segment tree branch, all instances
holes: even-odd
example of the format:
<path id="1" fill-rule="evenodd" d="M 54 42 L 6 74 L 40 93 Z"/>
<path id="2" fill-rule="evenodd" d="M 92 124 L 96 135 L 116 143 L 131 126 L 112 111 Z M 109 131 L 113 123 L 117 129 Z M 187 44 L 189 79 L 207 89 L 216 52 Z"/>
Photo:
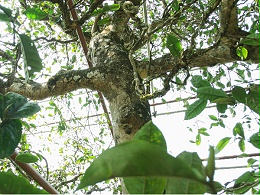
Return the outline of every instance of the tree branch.
<path id="1" fill-rule="evenodd" d="M 18 93 L 27 97 L 34 100 L 39 100 L 47 98 L 53 96 L 61 95 L 78 89 L 87 88 L 99 91 L 106 92 L 106 90 L 109 90 L 108 83 L 104 79 L 103 72 L 95 67 L 83 70 L 74 70 L 59 72 L 48 80 L 48 82 L 41 84 L 33 81 L 29 81 L 26 84 L 25 81 L 16 78 L 11 86 L 5 89 L 5 93 L 10 91 Z"/>

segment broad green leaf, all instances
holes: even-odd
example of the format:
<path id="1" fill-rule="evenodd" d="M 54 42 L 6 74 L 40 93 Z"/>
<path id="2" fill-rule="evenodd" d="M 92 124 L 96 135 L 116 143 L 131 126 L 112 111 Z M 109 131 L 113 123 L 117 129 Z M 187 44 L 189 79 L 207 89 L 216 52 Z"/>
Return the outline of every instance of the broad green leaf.
<path id="1" fill-rule="evenodd" d="M 237 179 L 236 180 L 234 186 L 235 189 L 238 189 L 233 192 L 233 193 L 238 194 L 243 194 L 248 191 L 251 187 L 247 185 L 243 185 L 246 183 L 248 183 L 248 184 L 255 181 L 257 178 L 253 176 L 256 175 L 252 172 L 248 172 L 250 171 L 244 173 Z M 242 187 L 243 186 L 245 187 Z"/>
<path id="2" fill-rule="evenodd" d="M 250 86 L 249 93 L 247 95 L 247 101 L 246 105 L 252 110 L 256 113 L 259 114 L 259 86 L 258 84 L 254 84 Z"/>
<path id="3" fill-rule="evenodd" d="M 6 172 L 0 172 L 0 193 L 3 194 L 49 194 L 44 190 L 39 189 L 31 184 L 30 183 L 28 180 L 23 177 L 17 176 L 13 173 L 10 171 Z"/>
<path id="4" fill-rule="evenodd" d="M 217 154 L 218 153 L 222 150 L 224 149 L 224 148 L 229 142 L 231 138 L 232 137 L 226 137 L 222 139 L 221 139 L 218 143 L 215 149 L 215 153 Z"/>
<path id="5" fill-rule="evenodd" d="M 9 113 L 9 114 L 8 118 L 11 119 L 15 119 L 26 118 L 33 115 L 38 112 L 39 112 L 41 108 L 40 107 L 37 103 L 33 102 L 27 102 L 27 103 L 16 110 L 12 105 L 7 109 Z M 12 108 L 11 110 L 10 112 L 10 108 Z"/>
<path id="6" fill-rule="evenodd" d="M 198 75 L 194 75 L 191 80 L 192 85 L 197 88 L 209 86 L 211 86 L 209 82 L 206 80 L 202 79 L 202 76 Z"/>
<path id="7" fill-rule="evenodd" d="M 3 11 L 6 16 L 10 18 L 11 16 L 12 18 L 12 10 L 8 8 L 1 5 L 0 4 L 0 9 Z"/>
<path id="8" fill-rule="evenodd" d="M 209 155 L 207 163 L 205 170 L 206 170 L 206 174 L 210 180 L 210 181 L 214 181 L 215 165 L 215 151 L 213 147 L 211 146 L 210 145 L 209 151 Z"/>
<path id="9" fill-rule="evenodd" d="M 206 191 L 206 186 L 198 182 L 189 180 L 190 179 L 184 179 L 174 178 L 170 177 L 172 178 L 168 178 L 167 182 L 166 191 L 165 193 L 168 194 L 204 194 Z M 197 153 L 183 152 L 176 157 L 184 161 L 197 171 L 203 175 L 203 173 L 202 166 L 203 168 L 202 162 Z"/>
<path id="10" fill-rule="evenodd" d="M 232 90 L 232 95 L 234 98 L 236 100 L 241 103 L 245 103 L 246 101 L 246 95 L 247 95 L 245 90 L 244 88 L 239 86 L 235 86 Z"/>
<path id="11" fill-rule="evenodd" d="M 245 139 L 244 130 L 242 125 L 239 121 L 238 123 L 236 123 L 235 127 L 233 129 L 233 135 L 236 136 L 238 134 L 239 135 L 244 139 Z"/>
<path id="12" fill-rule="evenodd" d="M 198 173 L 191 168 L 183 161 L 179 159 L 173 157 L 167 153 L 164 149 L 160 147 L 155 144 L 145 141 L 141 140 L 134 140 L 117 145 L 112 148 L 105 151 L 96 159 L 94 161 L 86 171 L 77 189 L 78 190 L 83 188 L 89 185 L 93 185 L 101 181 L 116 177 L 140 177 L 144 176 L 151 177 L 153 176 L 158 177 L 175 177 L 191 179 L 200 182 L 205 183 L 205 179 Z"/>
<path id="13" fill-rule="evenodd" d="M 225 104 L 231 105 L 235 105 L 236 103 L 235 99 L 232 97 L 228 96 L 226 97 L 219 98 L 217 99 L 212 101 L 212 103 L 222 104 L 227 105 Z"/>
<path id="14" fill-rule="evenodd" d="M 245 144 L 244 139 L 240 139 L 238 143 L 238 145 L 241 151 L 244 152 L 245 150 Z"/>
<path id="15" fill-rule="evenodd" d="M 49 15 L 46 12 L 41 10 L 40 8 L 36 7 L 30 8 L 32 7 L 28 7 L 23 13 L 25 14 L 28 19 L 35 20 L 41 20 L 47 17 Z"/>
<path id="16" fill-rule="evenodd" d="M 259 46 L 259 41 L 260 41 L 259 37 L 259 33 L 254 33 L 247 35 L 246 38 L 242 39 L 240 42 L 246 45 L 257 46 Z"/>
<path id="17" fill-rule="evenodd" d="M 142 177 L 127 177 L 129 178 L 124 178 L 124 182 L 128 192 L 131 194 L 148 194 L 153 193 L 162 194 L 165 188 L 166 182 L 166 178 L 143 177 Z M 151 143 L 153 143 L 161 147 L 167 152 L 167 149 L 166 142 L 162 133 L 158 128 L 158 127 L 153 124 L 152 121 L 149 121 L 137 132 L 133 139 L 136 140 L 142 140 L 147 141 Z"/>
<path id="18" fill-rule="evenodd" d="M 150 142 L 155 144 L 161 147 L 166 151 L 167 151 L 167 147 L 165 139 L 162 133 L 158 128 L 156 125 L 155 126 L 151 120 L 144 125 L 143 126 L 135 135 L 133 139 L 136 140 L 142 140 Z"/>
<path id="19" fill-rule="evenodd" d="M 32 102 L 27 102 L 27 99 L 23 96 L 19 94 L 11 92 L 10 92 L 6 94 L 2 100 L 2 109 L 4 109 L 3 114 L 0 115 L 3 120 L 12 119 L 26 118 L 33 115 L 34 114 L 40 110 L 40 108 L 36 103 Z"/>
<path id="20" fill-rule="evenodd" d="M 24 34 L 19 34 L 20 39 L 24 63 L 24 67 L 25 75 L 26 80 L 33 77 L 33 74 L 36 72 L 40 72 L 42 69 L 43 68 L 42 61 L 39 55 L 36 47 L 30 37 Z"/>
<path id="21" fill-rule="evenodd" d="M 219 113 L 225 113 L 225 112 L 227 109 L 227 104 L 217 104 L 216 107 L 217 105 L 217 109 Z"/>
<path id="22" fill-rule="evenodd" d="M 250 137 L 249 141 L 253 146 L 259 149 L 260 149 L 259 142 L 260 144 L 259 140 L 260 142 L 259 136 L 259 132 L 254 134 Z"/>
<path id="23" fill-rule="evenodd" d="M 4 13 L 0 13 L 0 23 L 1 21 L 6 22 L 10 22 L 10 18 L 5 14 Z"/>
<path id="24" fill-rule="evenodd" d="M 248 52 L 246 48 L 242 46 L 238 46 L 240 47 L 237 47 L 236 52 L 237 56 L 241 58 L 241 60 L 245 60 L 247 58 Z"/>
<path id="25" fill-rule="evenodd" d="M 91 15 L 91 16 L 95 16 L 99 14 L 111 11 L 116 11 L 120 9 L 120 5 L 119 4 L 115 4 L 109 5 L 105 4 L 103 8 L 100 8 L 96 10 L 94 10 L 92 14 Z"/>
<path id="26" fill-rule="evenodd" d="M 135 178 L 129 177 L 123 177 L 124 183 L 129 194 L 163 194 L 166 184 L 167 180 L 166 178 L 150 177 L 133 177 Z"/>
<path id="27" fill-rule="evenodd" d="M 178 38 L 172 35 L 169 35 L 168 33 L 166 43 L 166 47 L 169 49 L 171 54 L 175 57 L 179 57 L 181 56 L 182 48 L 181 42 L 180 42 Z"/>
<path id="28" fill-rule="evenodd" d="M 38 161 L 38 157 L 30 153 L 20 153 L 20 154 L 16 156 L 15 160 L 23 163 L 34 163 Z"/>
<path id="29" fill-rule="evenodd" d="M 224 91 L 220 89 L 216 89 L 209 86 L 207 87 L 202 87 L 197 90 L 197 97 L 202 99 L 207 100 L 213 101 L 220 98 L 224 97 L 228 96 L 227 95 Z"/>
<path id="30" fill-rule="evenodd" d="M 190 105 L 188 107 L 185 113 L 185 120 L 188 120 L 193 118 L 197 116 L 205 109 L 207 104 L 207 100 L 200 99 L 196 101 Z"/>
<path id="31" fill-rule="evenodd" d="M 97 26 L 98 24 L 99 26 L 104 25 L 110 22 L 112 20 L 109 18 L 104 18 L 100 20 L 97 22 Z"/>
<path id="32" fill-rule="evenodd" d="M 22 125 L 21 121 L 16 119 L 17 120 L 9 120 L 6 122 L 4 122 L 0 123 L 0 159 L 2 159 L 11 156 L 14 152 L 14 151 L 18 144 L 21 138 L 22 130 Z"/>

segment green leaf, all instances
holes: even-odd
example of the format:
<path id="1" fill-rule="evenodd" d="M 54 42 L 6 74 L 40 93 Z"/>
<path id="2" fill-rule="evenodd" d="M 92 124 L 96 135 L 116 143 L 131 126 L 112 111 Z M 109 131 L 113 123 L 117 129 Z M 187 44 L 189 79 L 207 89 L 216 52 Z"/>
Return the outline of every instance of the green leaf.
<path id="1" fill-rule="evenodd" d="M 208 115 L 210 119 L 214 121 L 218 121 L 218 118 L 216 116 L 212 115 Z"/>
<path id="2" fill-rule="evenodd" d="M 197 97 L 202 99 L 207 100 L 213 101 L 220 98 L 228 96 L 227 95 L 225 91 L 224 93 L 224 91 L 220 89 L 216 89 L 209 86 L 210 87 L 202 87 L 197 90 Z"/>
<path id="3" fill-rule="evenodd" d="M 202 184 L 195 181 L 190 180 L 186 179 L 182 179 L 170 177 L 167 182 L 166 191 L 165 193 L 168 194 L 189 194 L 193 193 L 194 194 L 204 194 L 206 191 L 206 186 Z M 176 157 L 184 161 L 190 166 L 203 175 L 203 171 L 202 169 L 203 165 L 202 162 L 197 153 L 183 152 Z"/>
<path id="4" fill-rule="evenodd" d="M 217 109 L 219 113 L 225 113 L 225 112 L 227 109 L 227 104 L 217 104 L 216 107 L 217 105 Z"/>
<path id="5" fill-rule="evenodd" d="M 100 8 L 96 10 L 95 9 L 91 15 L 92 16 L 96 16 L 96 15 L 111 11 L 116 11 L 120 9 L 120 5 L 119 4 L 115 4 L 109 5 L 105 4 L 103 8 Z"/>
<path id="6" fill-rule="evenodd" d="M 109 18 L 102 18 L 104 19 L 100 19 L 97 23 L 97 25 L 102 26 L 100 25 L 104 25 L 110 22 L 112 20 Z"/>
<path id="7" fill-rule="evenodd" d="M 259 114 L 259 86 L 258 84 L 254 84 L 250 86 L 249 93 L 247 95 L 247 101 L 246 105 L 252 110 L 256 113 Z"/>
<path id="8" fill-rule="evenodd" d="M 205 179 L 199 174 L 195 172 L 183 161 L 179 159 L 173 157 L 167 153 L 165 151 L 163 148 L 159 147 L 155 144 L 146 141 L 140 140 L 133 140 L 128 142 L 122 143 L 112 148 L 105 151 L 96 159 L 94 161 L 86 171 L 77 189 L 78 190 L 101 181 L 116 177 L 139 177 L 146 176 L 150 177 L 154 176 L 161 177 L 177 177 L 190 179 L 204 183 L 205 183 Z"/>
<path id="9" fill-rule="evenodd" d="M 236 100 L 241 103 L 245 103 L 246 101 L 246 96 L 247 96 L 246 92 L 244 88 L 239 86 L 235 86 L 232 90 L 232 95 L 234 98 Z"/>
<path id="10" fill-rule="evenodd" d="M 124 178 L 124 183 L 126 187 L 128 192 L 131 194 L 148 194 L 153 193 L 162 194 L 165 188 L 166 182 L 166 178 L 143 177 L 127 177 L 129 178 Z M 152 121 L 149 121 L 137 132 L 133 139 L 134 140 L 143 140 L 157 145 L 161 147 L 166 152 L 167 152 L 167 148 L 165 139 L 162 133 L 158 128 L 158 127 L 153 124 Z"/>
<path id="11" fill-rule="evenodd" d="M 215 153 L 217 154 L 218 153 L 222 150 L 224 149 L 224 148 L 229 142 L 231 138 L 232 137 L 226 137 L 222 139 L 221 139 L 218 143 L 215 149 Z"/>
<path id="12" fill-rule="evenodd" d="M 209 82 L 206 80 L 202 79 L 202 76 L 198 75 L 194 75 L 191 80 L 192 85 L 197 88 L 209 86 L 211 86 Z"/>
<path id="13" fill-rule="evenodd" d="M 225 104 L 231 105 L 235 105 L 236 103 L 235 99 L 232 97 L 228 96 L 226 97 L 219 98 L 217 99 L 212 101 L 212 103 L 222 104 L 227 105 Z"/>
<path id="14" fill-rule="evenodd" d="M 23 13 L 25 14 L 28 19 L 35 20 L 41 20 L 47 17 L 49 15 L 46 12 L 41 10 L 40 8 L 36 7 L 30 8 L 32 7 L 28 7 Z"/>
<path id="15" fill-rule="evenodd" d="M 3 116 L 3 120 L 12 119 L 26 118 L 33 115 L 34 114 L 39 111 L 40 111 L 40 107 L 36 103 L 32 102 L 27 102 L 27 99 L 23 96 L 20 95 L 12 92 L 6 93 L 3 105 L 5 105 Z"/>
<path id="16" fill-rule="evenodd" d="M 18 110 L 14 110 L 12 109 L 13 113 L 12 111 L 12 114 L 7 118 L 14 119 L 26 118 L 33 115 L 41 110 L 40 106 L 37 103 L 33 102 L 27 102 L 25 105 L 21 106 Z"/>
<path id="17" fill-rule="evenodd" d="M 38 157 L 32 154 L 28 153 L 20 153 L 20 154 L 16 156 L 15 160 L 23 163 L 34 163 L 38 161 Z"/>
<path id="18" fill-rule="evenodd" d="M 243 194 L 248 191 L 251 187 L 247 185 L 243 185 L 246 183 L 249 183 L 254 182 L 256 178 L 254 177 L 254 173 L 249 171 L 244 173 L 237 179 L 236 180 L 234 186 L 235 189 L 238 189 L 233 192 L 235 194 Z M 242 187 L 243 186 L 245 187 Z"/>
<path id="19" fill-rule="evenodd" d="M 243 126 L 242 125 L 239 121 L 238 123 L 236 123 L 235 127 L 233 129 L 233 135 L 236 136 L 238 134 L 239 135 L 244 139 L 245 139 Z"/>
<path id="20" fill-rule="evenodd" d="M 178 0 L 173 0 L 171 4 L 170 4 L 173 9 L 174 10 L 178 10 L 179 8 L 179 4 Z"/>
<path id="21" fill-rule="evenodd" d="M 135 135 L 133 139 L 136 140 L 142 140 L 147 141 L 151 143 L 153 143 L 161 147 L 166 151 L 167 151 L 167 147 L 165 139 L 162 133 L 158 128 L 156 125 L 155 126 L 151 120 L 144 125 L 143 126 Z"/>
<path id="22" fill-rule="evenodd" d="M 249 141 L 253 146 L 259 149 L 260 149 L 259 142 L 260 141 L 259 136 L 259 132 L 254 134 L 250 137 Z"/>
<path id="23" fill-rule="evenodd" d="M 240 139 L 238 143 L 240 149 L 243 153 L 245 150 L 245 144 L 244 139 Z"/>
<path id="24" fill-rule="evenodd" d="M 4 122 L 0 123 L 0 149 L 1 147 L 0 154 L 0 159 L 2 159 L 11 156 L 14 152 L 14 151 L 18 144 L 21 138 L 22 130 L 22 125 L 21 121 L 16 119 L 17 120 L 9 120 L 6 122 Z"/>
<path id="25" fill-rule="evenodd" d="M 237 56 L 241 58 L 241 60 L 245 60 L 247 58 L 248 52 L 246 48 L 242 46 L 238 46 L 240 47 L 237 47 L 236 52 Z"/>
<path id="26" fill-rule="evenodd" d="M 43 68 L 42 61 L 39 55 L 36 47 L 30 37 L 24 34 L 19 34 L 20 39 L 21 43 L 24 63 L 24 67 L 25 75 L 26 80 L 33 77 L 33 74 L 36 72 L 40 72 L 42 69 Z"/>
<path id="27" fill-rule="evenodd" d="M 210 180 L 211 181 L 213 182 L 214 181 L 215 165 L 215 151 L 213 147 L 211 146 L 210 145 L 209 151 L 209 155 L 206 167 L 205 170 L 206 168 L 206 174 Z"/>
<path id="28" fill-rule="evenodd" d="M 200 99 L 196 101 L 190 105 L 188 107 L 185 113 L 185 118 L 183 119 L 187 120 L 191 119 L 197 116 L 205 109 L 207 104 L 207 100 Z"/>
<path id="29" fill-rule="evenodd" d="M 180 42 L 178 38 L 172 35 L 169 35 L 168 33 L 166 43 L 166 47 L 169 49 L 171 54 L 175 57 L 179 57 L 181 56 L 182 48 L 181 42 Z"/>
<path id="30" fill-rule="evenodd" d="M 147 177 L 133 177 L 135 178 L 128 177 L 124 177 L 123 180 L 129 194 L 163 194 L 166 185 L 167 179 L 165 178 Z"/>
<path id="31" fill-rule="evenodd" d="M 0 4 L 0 8 L 4 13 L 7 17 L 11 18 L 12 16 L 12 10 L 8 8 L 1 5 Z"/>
<path id="32" fill-rule="evenodd" d="M 3 194 L 49 194 L 44 190 L 42 190 L 37 188 L 31 184 L 30 183 L 28 180 L 22 177 L 17 176 L 10 171 L 6 172 L 0 172 L 0 193 Z"/>
<path id="33" fill-rule="evenodd" d="M 259 37 L 259 33 L 254 33 L 247 35 L 246 38 L 242 39 L 240 42 L 246 45 L 257 46 L 259 46 L 259 41 L 260 41 Z"/>

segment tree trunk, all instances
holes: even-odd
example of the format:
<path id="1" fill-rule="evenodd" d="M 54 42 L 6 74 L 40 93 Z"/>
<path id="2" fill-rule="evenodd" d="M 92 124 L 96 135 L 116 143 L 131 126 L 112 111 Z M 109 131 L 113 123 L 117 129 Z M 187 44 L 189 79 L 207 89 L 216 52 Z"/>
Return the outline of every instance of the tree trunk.
<path id="1" fill-rule="evenodd" d="M 137 95 L 134 87 L 133 80 L 134 80 L 132 67 L 128 57 L 128 53 L 118 35 L 114 32 L 107 29 L 92 38 L 89 49 L 89 57 L 94 67 L 104 70 L 100 72 L 105 72 L 103 81 L 100 85 L 100 90 L 108 100 L 112 118 L 113 130 L 113 135 L 116 143 L 120 143 L 126 141 L 131 140 L 136 132 L 147 122 L 151 119 L 150 110 L 148 101 L 141 100 L 139 95 Z"/>

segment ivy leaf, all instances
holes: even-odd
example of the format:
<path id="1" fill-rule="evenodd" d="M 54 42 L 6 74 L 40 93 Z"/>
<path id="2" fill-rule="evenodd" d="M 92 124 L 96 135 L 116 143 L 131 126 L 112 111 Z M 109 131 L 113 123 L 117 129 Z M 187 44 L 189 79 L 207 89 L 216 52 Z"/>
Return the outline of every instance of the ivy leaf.
<path id="1" fill-rule="evenodd" d="M 188 107 L 185 113 L 185 118 L 183 119 L 187 120 L 191 119 L 197 116 L 205 109 L 207 104 L 207 100 L 200 99 L 196 101 L 190 105 Z"/>
<path id="2" fill-rule="evenodd" d="M 20 120 L 17 119 L 13 120 L 8 120 L 8 124 L 4 122 L 0 123 L 0 149 L 1 147 L 0 154 L 0 159 L 2 159 L 11 156 L 14 152 L 14 151 L 18 144 L 21 138 L 22 132 L 22 124 Z"/>
<path id="3" fill-rule="evenodd" d="M 83 188 L 89 185 L 93 185 L 101 181 L 116 177 L 142 177 L 146 176 L 150 177 L 154 176 L 161 177 L 175 177 L 191 179 L 197 181 L 201 182 L 205 185 L 205 178 L 203 178 L 201 174 L 195 172 L 182 160 L 173 157 L 167 153 L 164 149 L 160 147 L 155 144 L 145 141 L 141 140 L 134 140 L 122 143 L 112 148 L 105 151 L 96 159 L 94 161 L 86 171 L 77 189 L 78 190 Z"/>
<path id="4" fill-rule="evenodd" d="M 242 46 L 240 46 L 236 48 L 236 52 L 237 56 L 241 58 L 241 60 L 245 60 L 247 58 L 248 52 L 246 48 Z"/>
<path id="5" fill-rule="evenodd" d="M 215 153 L 217 154 L 218 153 L 222 150 L 224 149 L 224 148 L 229 142 L 231 138 L 232 137 L 226 137 L 222 139 L 221 139 L 218 143 L 215 149 Z"/>
<path id="6" fill-rule="evenodd" d="M 32 154 L 28 153 L 20 153 L 20 154 L 16 156 L 15 160 L 23 163 L 34 163 L 38 161 L 38 157 Z"/>
<path id="7" fill-rule="evenodd" d="M 25 14 L 28 19 L 35 20 L 41 20 L 47 17 L 48 15 L 48 14 L 40 9 L 41 8 L 36 7 L 30 8 L 32 7 L 28 7 L 23 13 Z"/>
<path id="8" fill-rule="evenodd" d="M 28 180 L 23 177 L 17 176 L 13 173 L 10 171 L 6 172 L 0 172 L 0 193 L 3 194 L 49 194 L 44 190 L 39 189 L 31 184 L 30 183 Z"/>
<path id="9" fill-rule="evenodd" d="M 171 54 L 175 57 L 179 57 L 181 56 L 182 48 L 181 42 L 180 42 L 178 38 L 172 35 L 169 35 L 168 33 L 166 43 L 166 47 L 169 49 Z"/>
<path id="10" fill-rule="evenodd" d="M 206 186 L 200 183 L 186 179 L 172 178 L 168 178 L 167 185 L 166 184 L 165 194 L 192 194 L 190 193 L 197 194 L 204 194 L 206 191 Z M 177 156 L 177 158 L 183 160 L 193 168 L 197 170 L 199 173 L 203 174 L 203 170 L 202 169 L 203 165 L 202 162 L 197 153 L 183 152 Z"/>
<path id="11" fill-rule="evenodd" d="M 202 76 L 198 75 L 194 75 L 191 80 L 192 85 L 197 88 L 209 86 L 211 86 L 209 82 L 209 81 L 202 79 Z"/>
<path id="12" fill-rule="evenodd" d="M 250 137 L 249 141 L 253 146 L 259 149 L 260 149 L 259 142 L 260 141 L 259 136 L 259 132 L 254 134 Z"/>
<path id="13" fill-rule="evenodd" d="M 220 89 L 216 89 L 211 87 L 202 87 L 197 90 L 197 97 L 202 99 L 204 100 L 208 100 L 213 101 L 220 98 L 228 96 L 227 95 L 225 91 L 224 93 L 224 91 Z"/>
<path id="14" fill-rule="evenodd" d="M 234 98 L 236 100 L 241 103 L 245 103 L 246 101 L 246 95 L 247 95 L 245 90 L 244 88 L 239 86 L 235 86 L 232 90 L 232 95 Z"/>
<path id="15" fill-rule="evenodd" d="M 42 61 L 39 55 L 36 47 L 30 37 L 24 34 L 19 34 L 23 56 L 24 64 L 25 77 L 26 81 L 30 78 L 32 78 L 34 73 L 36 72 L 40 72 L 42 69 L 43 68 Z"/>

